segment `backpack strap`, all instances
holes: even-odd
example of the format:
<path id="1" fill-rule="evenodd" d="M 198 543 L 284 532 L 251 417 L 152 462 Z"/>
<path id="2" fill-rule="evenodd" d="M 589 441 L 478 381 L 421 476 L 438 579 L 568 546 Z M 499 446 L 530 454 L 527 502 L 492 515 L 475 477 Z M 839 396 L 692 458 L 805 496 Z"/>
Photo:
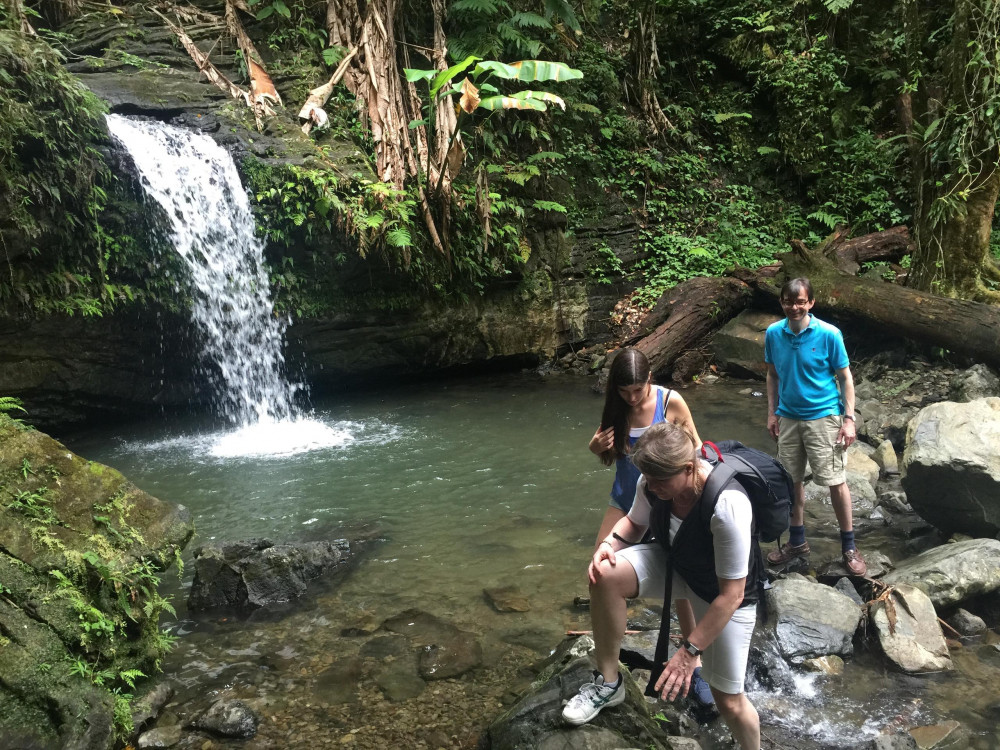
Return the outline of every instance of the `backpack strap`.
<path id="1" fill-rule="evenodd" d="M 720 461 L 712 470 L 702 490 L 699 505 L 703 520 L 708 522 L 714 512 L 719 497 L 724 490 L 736 477 L 737 471 L 730 465 L 722 461 L 720 452 Z M 709 443 L 714 448 L 714 444 Z"/>

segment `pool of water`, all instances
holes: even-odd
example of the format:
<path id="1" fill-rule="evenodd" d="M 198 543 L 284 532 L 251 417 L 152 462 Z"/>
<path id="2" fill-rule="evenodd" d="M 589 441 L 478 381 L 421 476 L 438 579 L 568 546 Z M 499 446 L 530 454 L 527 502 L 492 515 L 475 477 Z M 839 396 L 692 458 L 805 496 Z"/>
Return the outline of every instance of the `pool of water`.
<path id="1" fill-rule="evenodd" d="M 242 620 L 190 617 L 182 603 L 189 580 L 169 583 L 178 600 L 178 621 L 167 625 L 181 639 L 163 667 L 181 685 L 181 698 L 226 694 L 252 699 L 267 718 L 251 747 L 308 747 L 354 743 L 354 747 L 473 747 L 482 725 L 502 711 L 504 693 L 522 677 L 522 667 L 548 653 L 569 630 L 589 629 L 589 617 L 572 606 L 574 596 L 586 594 L 585 570 L 613 477 L 585 447 L 598 423 L 602 402 L 589 379 L 526 374 L 412 386 L 316 403 L 311 423 L 292 430 L 291 443 L 311 445 L 304 432 L 319 426 L 318 448 L 288 452 L 277 429 L 246 439 L 220 433 L 208 421 L 158 422 L 66 441 L 79 454 L 116 467 L 149 493 L 190 508 L 198 530 L 188 552 L 204 541 L 263 536 L 279 542 L 349 537 L 361 528 L 374 529 L 379 540 L 356 569 L 336 586 L 318 591 L 282 618 Z M 929 724 L 955 713 L 988 748 L 1000 745 L 987 718 L 1000 693 L 974 707 L 954 695 L 984 680 L 996 692 L 998 670 L 977 660 L 957 676 L 919 680 L 893 678 L 873 659 L 858 659 L 844 678 L 803 681 L 799 696 L 754 696 L 766 720 L 802 736 L 802 747 L 849 747 L 893 721 Z M 381 620 L 414 607 L 478 634 L 484 649 L 484 668 L 458 680 L 431 683 L 420 698 L 391 706 L 357 665 L 358 639 L 340 635 L 343 629 L 365 619 Z M 684 390 L 703 438 L 733 438 L 766 450 L 773 447 L 765 428 L 766 404 L 761 383 L 727 383 Z M 484 588 L 516 585 L 531 607 L 526 613 L 496 613 L 484 597 Z M 356 682 L 338 693 L 330 686 Z"/>

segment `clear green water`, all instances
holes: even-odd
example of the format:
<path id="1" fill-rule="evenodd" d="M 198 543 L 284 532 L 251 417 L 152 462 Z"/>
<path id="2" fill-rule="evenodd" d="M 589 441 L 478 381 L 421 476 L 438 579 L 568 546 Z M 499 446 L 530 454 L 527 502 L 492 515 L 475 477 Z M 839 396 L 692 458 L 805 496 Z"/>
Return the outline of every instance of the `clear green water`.
<path id="1" fill-rule="evenodd" d="M 205 421 L 157 423 L 67 441 L 75 452 L 118 468 L 144 490 L 191 509 L 198 532 L 188 551 L 207 540 L 263 536 L 279 542 L 350 537 L 360 528 L 377 528 L 379 539 L 353 573 L 329 589 L 321 587 L 290 614 L 272 620 L 239 621 L 189 617 L 182 605 L 170 629 L 182 636 L 164 671 L 182 686 L 181 698 L 223 694 L 254 699 L 269 719 L 255 741 L 262 747 L 335 746 L 354 732 L 354 747 L 432 746 L 471 747 L 483 724 L 502 711 L 501 696 L 516 680 L 521 667 L 549 652 L 570 629 L 589 629 L 589 617 L 571 606 L 574 596 L 586 594 L 585 570 L 614 474 L 586 450 L 603 405 L 590 379 L 514 375 L 416 386 L 317 403 L 314 418 L 351 436 L 343 445 L 285 457 L 215 458 L 210 447 L 218 436 Z M 968 658 L 958 675 L 941 679 L 896 681 L 870 657 L 850 664 L 845 678 L 802 682 L 802 696 L 755 696 L 770 717 L 810 736 L 801 747 L 850 747 L 898 715 L 905 724 L 932 723 L 955 713 L 987 747 L 997 738 L 988 719 L 990 693 L 974 704 L 960 699 L 964 692 L 1000 675 L 1000 670 Z M 379 621 L 410 608 L 420 608 L 475 633 L 484 645 L 484 668 L 459 680 L 432 684 L 413 704 L 384 704 L 370 674 L 352 662 L 364 640 L 341 636 L 341 630 L 367 617 Z M 725 383 L 684 390 L 703 439 L 733 438 L 766 450 L 773 446 L 765 430 L 766 402 L 761 383 Z M 525 613 L 496 613 L 485 599 L 483 588 L 516 585 L 532 607 Z M 346 699 L 329 693 L 330 682 L 357 681 L 359 691 Z M 836 555 L 834 529 L 813 544 L 814 553 Z M 874 533 L 863 544 L 888 550 L 893 541 Z M 403 728 L 381 722 L 401 711 L 411 711 Z M 183 602 L 191 571 L 175 592 Z M 267 452 L 267 435 L 256 450 Z"/>

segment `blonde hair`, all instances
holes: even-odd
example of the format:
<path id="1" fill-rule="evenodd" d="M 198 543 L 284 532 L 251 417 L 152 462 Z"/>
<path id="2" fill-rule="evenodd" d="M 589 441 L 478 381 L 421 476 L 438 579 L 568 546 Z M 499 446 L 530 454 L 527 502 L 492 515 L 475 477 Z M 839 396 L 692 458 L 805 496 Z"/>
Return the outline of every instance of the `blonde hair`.
<path id="1" fill-rule="evenodd" d="M 667 479 L 683 471 L 689 463 L 694 468 L 696 494 L 700 494 L 700 460 L 696 443 L 692 435 L 682 428 L 669 422 L 661 422 L 653 425 L 646 430 L 633 447 L 631 455 L 632 461 L 642 474 L 653 479 Z"/>

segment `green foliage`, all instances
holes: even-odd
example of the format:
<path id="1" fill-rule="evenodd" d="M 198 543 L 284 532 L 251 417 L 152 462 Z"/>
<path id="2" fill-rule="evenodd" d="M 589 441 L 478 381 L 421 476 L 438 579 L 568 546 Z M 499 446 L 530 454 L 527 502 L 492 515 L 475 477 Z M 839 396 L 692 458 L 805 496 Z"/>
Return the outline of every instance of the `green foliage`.
<path id="1" fill-rule="evenodd" d="M 452 0 L 448 6 L 448 18 L 454 22 L 449 38 L 449 46 L 452 54 L 458 59 L 473 55 L 481 57 L 504 58 L 535 57 L 551 47 L 566 30 L 579 31 L 580 25 L 573 7 L 565 0 L 543 0 L 540 13 L 524 9 L 521 5 L 503 0 Z"/>

